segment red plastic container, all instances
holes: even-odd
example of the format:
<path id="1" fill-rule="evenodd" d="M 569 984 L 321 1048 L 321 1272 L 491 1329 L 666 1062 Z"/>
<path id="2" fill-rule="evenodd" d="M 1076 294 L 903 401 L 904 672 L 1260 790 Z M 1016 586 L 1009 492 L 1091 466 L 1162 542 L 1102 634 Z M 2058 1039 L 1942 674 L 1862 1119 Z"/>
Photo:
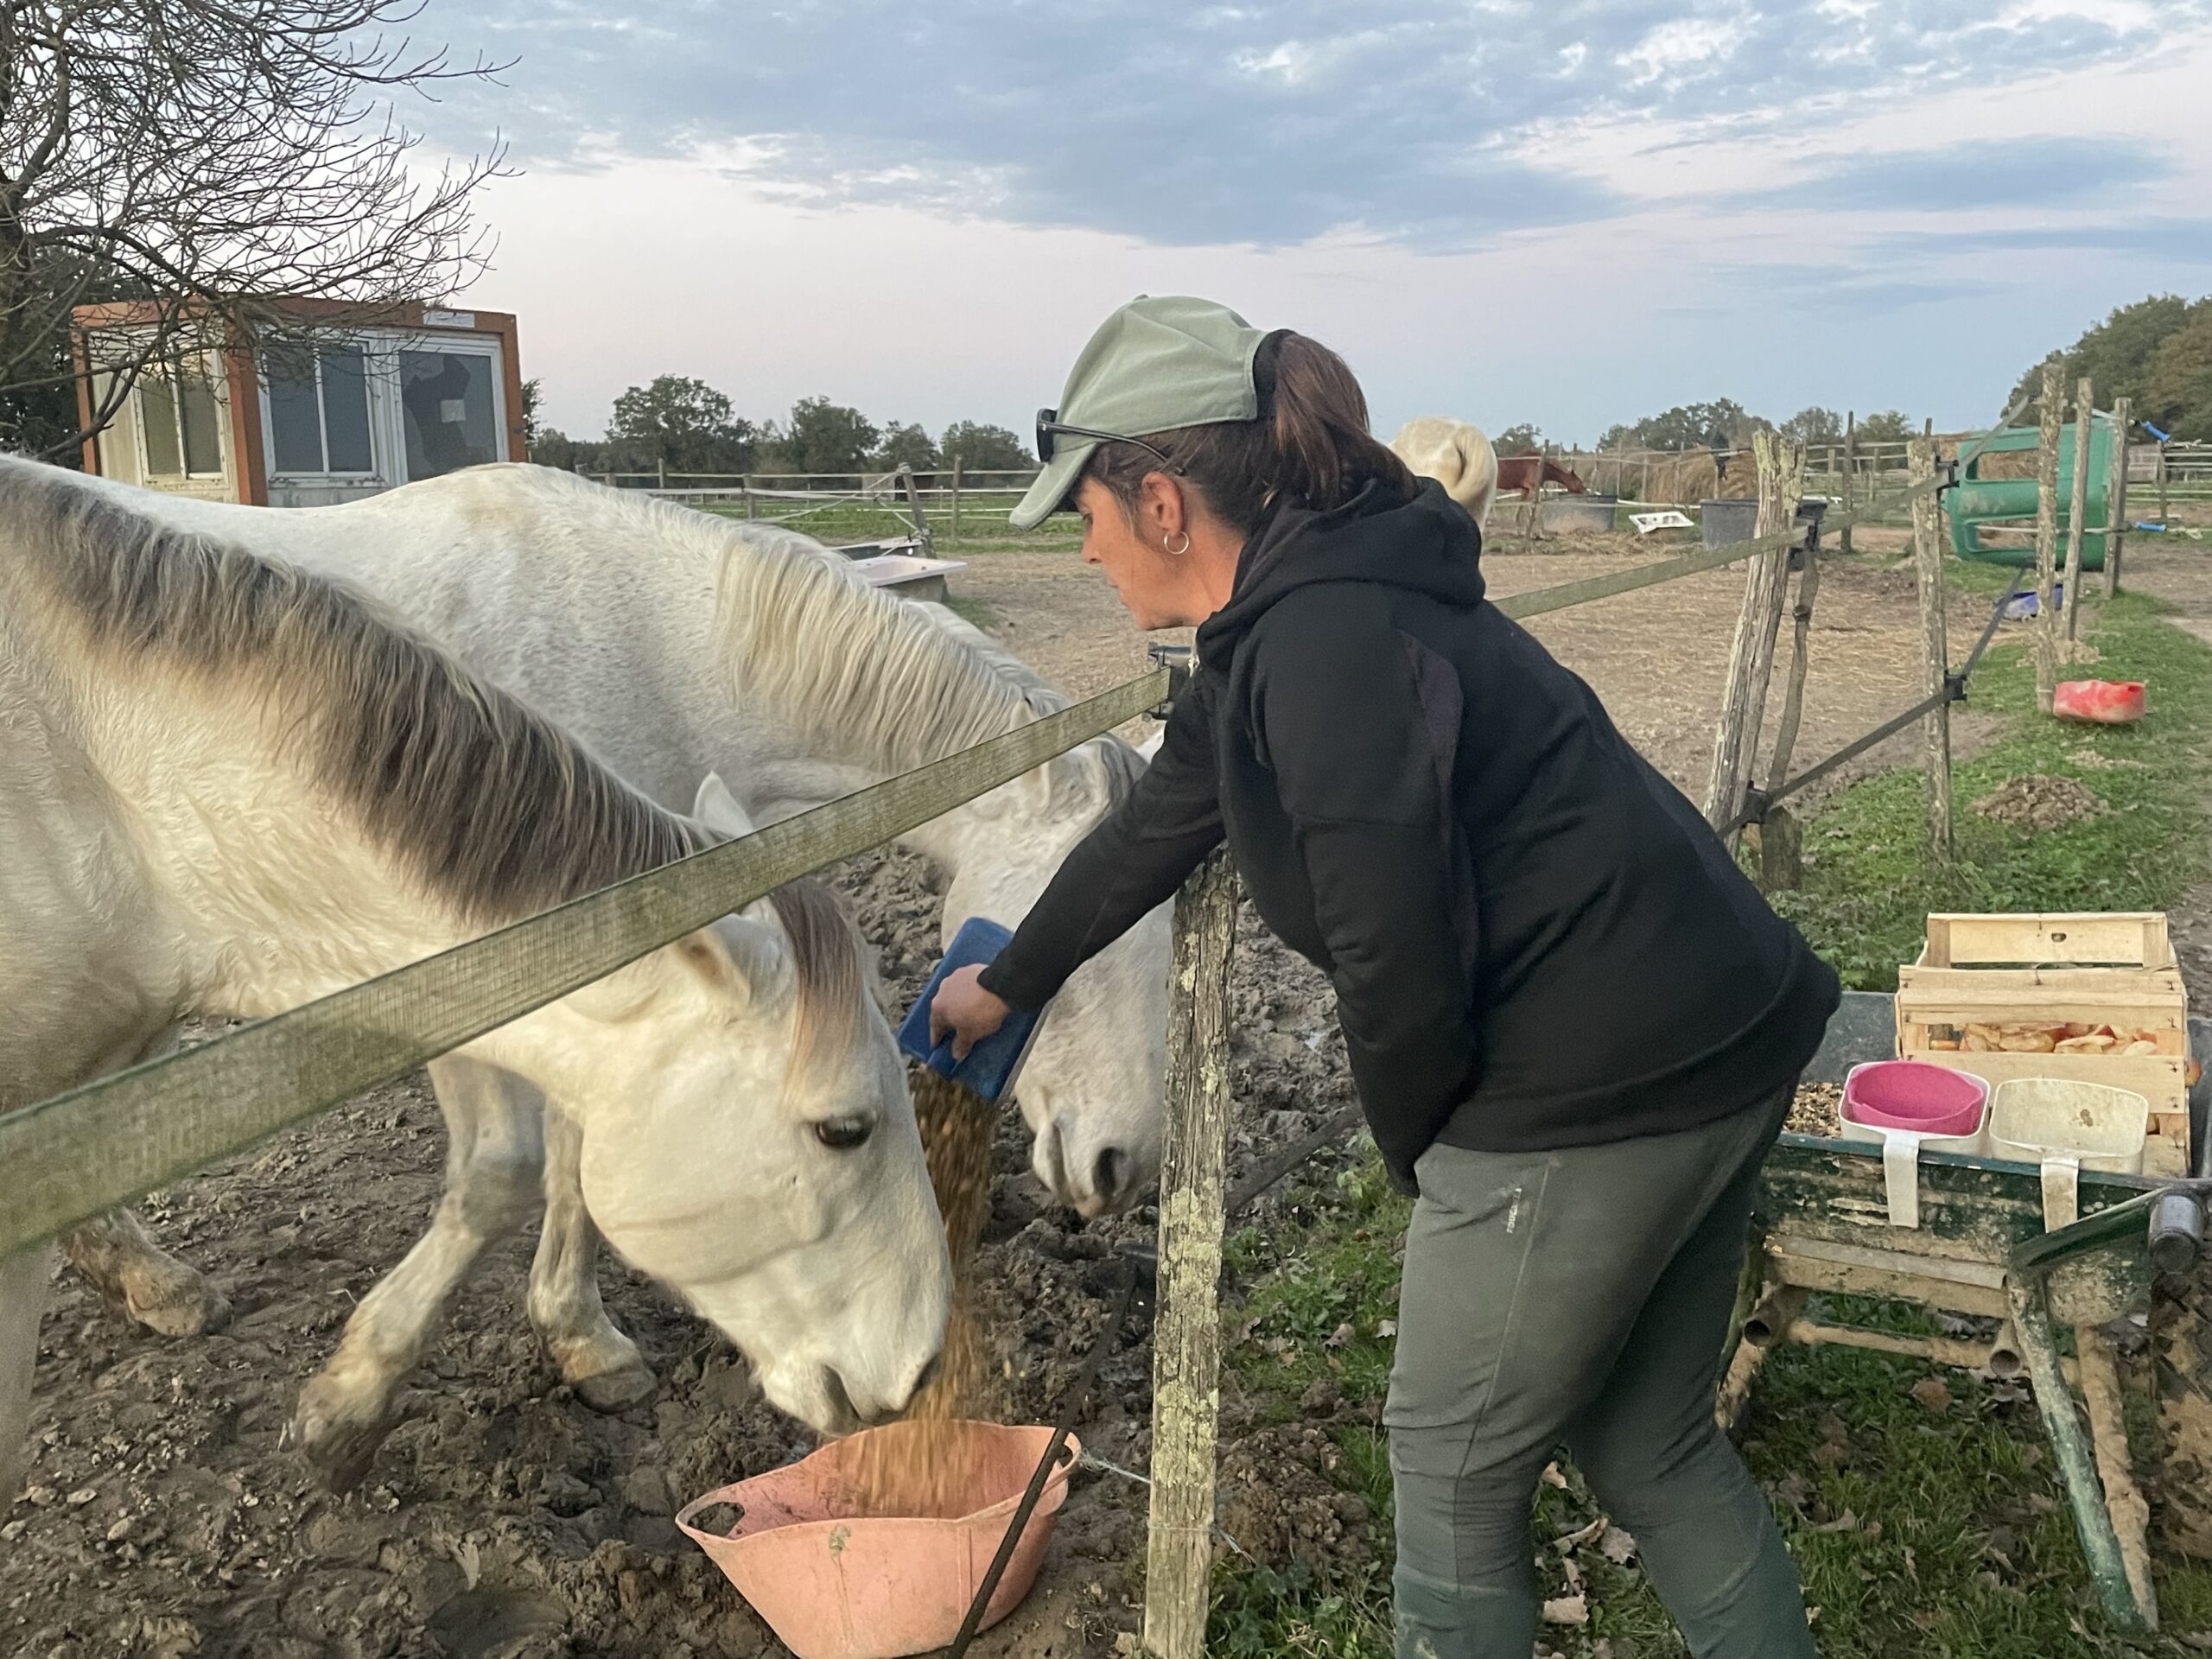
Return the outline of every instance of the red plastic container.
<path id="1" fill-rule="evenodd" d="M 866 1514 L 856 1497 L 856 1481 L 868 1444 L 917 1433 L 918 1425 L 901 1421 L 839 1440 L 796 1464 L 712 1491 L 683 1508 L 676 1524 L 711 1558 L 798 1659 L 887 1659 L 934 1651 L 950 1643 L 1006 1532 L 1028 1479 L 1052 1438 L 1050 1427 L 976 1422 L 926 1426 L 941 1438 L 950 1427 L 956 1439 L 940 1452 L 963 1477 L 957 1490 L 937 1495 L 937 1514 Z M 1033 1586 L 1081 1447 L 1071 1435 L 1065 1460 L 1053 1471 L 986 1611 L 986 1630 L 1014 1610 Z M 694 1526 L 702 1509 L 718 1502 L 737 1507 L 741 1517 L 726 1534 Z"/>
<path id="2" fill-rule="evenodd" d="M 2096 723 L 2114 724 L 2132 723 L 2145 713 L 2145 683 L 2142 682 L 2112 682 L 2088 680 L 2058 683 L 2054 693 L 2053 713 L 2059 717 Z"/>
<path id="3" fill-rule="evenodd" d="M 1967 1136 L 1978 1132 L 1989 1092 L 1987 1083 L 1974 1075 L 1923 1062 L 1896 1060 L 1866 1064 L 1853 1068 L 1845 1084 L 1842 1114 L 1853 1122 L 1873 1128 L 1910 1131 L 1930 1136 Z"/>

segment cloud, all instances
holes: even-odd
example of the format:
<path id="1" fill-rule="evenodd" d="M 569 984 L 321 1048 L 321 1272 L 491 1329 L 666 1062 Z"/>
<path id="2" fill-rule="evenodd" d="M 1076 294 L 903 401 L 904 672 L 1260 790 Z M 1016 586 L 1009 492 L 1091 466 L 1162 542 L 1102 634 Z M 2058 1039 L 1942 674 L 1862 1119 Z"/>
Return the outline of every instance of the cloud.
<path id="1" fill-rule="evenodd" d="M 2106 199 L 2114 188 L 2155 182 L 2171 170 L 2169 160 L 2148 144 L 2107 143 L 2090 147 L 2075 137 L 2050 137 L 1964 143 L 1937 149 L 1897 150 L 1822 160 L 1784 186 L 1720 198 L 1725 206 L 1738 208 L 1783 206 L 1817 208 L 1824 212 L 1974 212 L 1993 208 L 2055 207 Z"/>
<path id="2" fill-rule="evenodd" d="M 1916 230 L 1889 232 L 1876 238 L 1867 251 L 1874 257 L 1917 259 L 2024 253 L 2065 252 L 2097 253 L 2189 264 L 2212 264 L 2212 219 L 2139 218 L 2120 221 L 2093 219 L 2058 225 L 1967 229 L 1950 231 Z"/>
<path id="3" fill-rule="evenodd" d="M 1624 0 L 1601 7 L 1386 0 L 1355 8 L 1314 0 L 1190 8 L 1162 0 L 1106 10 L 949 1 L 927 8 L 852 0 L 739 7 L 698 0 L 626 10 L 635 0 L 460 0 L 437 15 L 459 45 L 519 60 L 501 87 L 461 87 L 418 116 L 449 144 L 501 125 L 525 167 L 574 167 L 749 150 L 753 183 L 785 199 L 825 208 L 903 204 L 1031 226 L 1104 231 L 1166 245 L 1299 245 L 1327 237 L 1364 237 L 1431 252 L 1493 246 L 1514 233 L 1604 219 L 1625 210 L 1633 156 L 1608 174 L 1562 166 L 1531 138 L 1577 123 L 1611 130 L 1688 120 L 1815 139 L 1826 120 L 1812 103 L 1931 86 L 1988 86 L 2141 54 L 2210 10 L 2206 0 L 2180 0 L 2159 11 L 2027 0 L 1993 16 L 1975 0 L 1874 7 L 1820 0 L 1693 9 L 1676 0 Z M 1870 199 L 1886 188 L 1927 194 L 1910 173 L 1872 166 L 1836 181 Z"/>

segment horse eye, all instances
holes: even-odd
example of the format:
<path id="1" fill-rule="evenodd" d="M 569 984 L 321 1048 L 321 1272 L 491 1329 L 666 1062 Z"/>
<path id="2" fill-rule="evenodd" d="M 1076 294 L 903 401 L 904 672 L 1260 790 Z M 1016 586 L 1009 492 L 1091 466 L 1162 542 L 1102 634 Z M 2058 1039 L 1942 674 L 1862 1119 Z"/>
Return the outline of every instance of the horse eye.
<path id="1" fill-rule="evenodd" d="M 853 1149 L 864 1144 L 872 1134 L 874 1124 L 871 1119 L 862 1116 L 846 1116 L 817 1122 L 812 1125 L 813 1133 L 822 1145 L 834 1150 Z"/>

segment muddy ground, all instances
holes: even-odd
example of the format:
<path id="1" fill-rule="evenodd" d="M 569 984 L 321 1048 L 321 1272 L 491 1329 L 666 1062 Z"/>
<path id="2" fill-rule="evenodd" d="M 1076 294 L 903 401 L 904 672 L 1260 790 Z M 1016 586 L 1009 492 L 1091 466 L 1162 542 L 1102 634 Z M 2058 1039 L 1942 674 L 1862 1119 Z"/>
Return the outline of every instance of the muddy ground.
<path id="1" fill-rule="evenodd" d="M 712 1334 L 614 1263 L 601 1269 L 610 1312 L 640 1343 L 664 1382 L 657 1401 L 616 1417 L 594 1414 L 560 1386 L 521 1316 L 530 1236 L 493 1249 L 412 1379 L 405 1414 L 359 1491 L 338 1500 L 316 1492 L 282 1437 L 299 1385 L 327 1355 L 352 1306 L 417 1237 L 437 1192 L 442 1131 L 420 1079 L 385 1089 L 158 1197 L 145 1211 L 156 1235 L 213 1276 L 236 1308 L 229 1328 L 206 1339 L 163 1341 L 127 1326 L 72 1274 L 60 1274 L 42 1335 L 29 1483 L 0 1513 L 0 1653 L 32 1658 L 524 1659 L 779 1654 L 784 1651 L 670 1517 L 690 1497 L 803 1454 L 810 1437 L 753 1399 L 741 1368 Z M 1106 1315 L 1118 1243 L 1150 1236 L 1151 1211 L 1091 1226 L 1049 1205 L 1027 1175 L 1024 1135 L 1010 1121 L 1000 1133 L 994 1211 L 976 1281 L 997 1349 L 997 1408 L 1025 1421 L 1051 1421 Z M 1694 795 L 1700 790 L 1741 575 L 1719 572 L 1538 621 L 1537 632 L 1596 686 L 1629 734 Z M 1233 1173 L 1351 1099 L 1325 987 L 1246 917 L 1238 963 Z M 1137 1622 L 1128 1565 L 1141 1556 L 1144 1491 L 1115 1472 L 1083 1471 L 1037 1594 L 974 1651 L 1030 1658 L 1107 1654 Z M 1917 616 L 1908 575 L 1832 565 L 1821 593 L 1802 755 L 1815 758 L 1916 696 Z M 956 589 L 989 606 L 1009 643 L 1074 692 L 1096 691 L 1142 666 L 1143 651 L 1102 579 L 1064 553 L 1012 551 L 976 556 Z M 1253 1430 L 1230 1404 L 1224 1483 L 1239 1541 L 1265 1560 L 1363 1548 L 1366 1516 L 1323 1475 L 1333 1402 L 1314 1399 L 1311 1421 Z M 893 852 L 837 872 L 903 1008 L 934 957 L 936 904 L 919 862 Z M 1079 1430 L 1091 1453 L 1126 1471 L 1147 1465 L 1150 1351 L 1134 1321 Z M 1571 580 L 1652 554 L 1627 537 L 1486 560 L 1498 593 Z M 1862 765 L 1910 762 L 1910 735 Z M 1955 642 L 1980 622 L 1963 604 L 1952 619 Z"/>

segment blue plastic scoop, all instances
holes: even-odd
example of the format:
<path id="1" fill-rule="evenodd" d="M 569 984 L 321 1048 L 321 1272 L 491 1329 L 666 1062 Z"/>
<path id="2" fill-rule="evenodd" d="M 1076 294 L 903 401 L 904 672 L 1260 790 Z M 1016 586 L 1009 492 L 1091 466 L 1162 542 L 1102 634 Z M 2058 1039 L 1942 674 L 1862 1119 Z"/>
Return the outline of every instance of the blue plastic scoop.
<path id="1" fill-rule="evenodd" d="M 986 1101 L 995 1102 L 1011 1087 L 1032 1045 L 1044 1011 L 1012 1011 L 997 1032 L 975 1046 L 964 1059 L 954 1061 L 951 1038 L 932 1044 L 930 1013 L 938 988 L 951 971 L 990 963 L 1013 937 L 1009 930 L 984 918 L 970 918 L 962 926 L 899 1030 L 899 1045 L 906 1053 Z"/>

